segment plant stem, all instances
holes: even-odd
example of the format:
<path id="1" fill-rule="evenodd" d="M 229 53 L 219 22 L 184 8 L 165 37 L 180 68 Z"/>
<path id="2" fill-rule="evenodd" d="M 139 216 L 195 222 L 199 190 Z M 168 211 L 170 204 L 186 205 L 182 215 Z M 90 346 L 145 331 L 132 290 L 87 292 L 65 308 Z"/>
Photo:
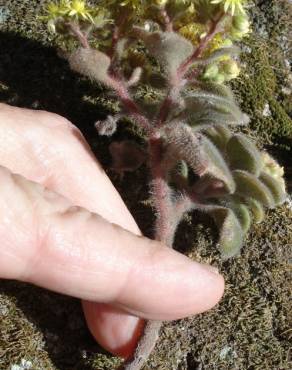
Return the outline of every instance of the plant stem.
<path id="1" fill-rule="evenodd" d="M 162 166 L 162 141 L 158 134 L 152 137 L 149 142 L 150 158 L 150 166 L 153 184 L 152 189 L 153 197 L 157 214 L 155 232 L 155 239 L 165 244 L 169 247 L 172 247 L 172 235 L 170 235 L 171 225 L 171 217 L 172 209 L 173 205 L 171 199 L 171 192 L 166 180 L 167 174 Z"/>
<path id="2" fill-rule="evenodd" d="M 74 22 L 70 22 L 67 24 L 71 31 L 75 36 L 78 40 L 83 48 L 89 48 L 90 46 L 87 37 L 81 30 L 78 24 Z"/>
<path id="3" fill-rule="evenodd" d="M 127 87 L 126 87 L 124 82 L 115 77 L 111 79 L 111 86 L 117 94 L 125 108 L 129 113 L 129 114 L 139 127 L 140 127 L 145 130 L 148 135 L 151 135 L 153 131 L 153 127 L 151 125 L 149 121 L 143 114 L 137 104 L 135 103 L 130 94 Z"/>
<path id="4" fill-rule="evenodd" d="M 218 26 L 226 14 L 222 13 L 221 13 L 216 20 L 212 21 L 212 23 L 210 29 L 208 33 L 201 41 L 199 45 L 191 56 L 179 67 L 178 74 L 181 78 L 185 75 L 192 64 L 201 56 L 208 44 L 218 32 Z"/>
<path id="5" fill-rule="evenodd" d="M 196 59 L 200 57 L 209 42 L 217 32 L 217 28 L 223 16 L 220 15 L 217 21 L 214 21 L 209 32 L 198 47 L 192 56 L 185 61 L 179 68 L 177 72 L 177 77 L 172 81 L 171 86 L 158 114 L 154 128 L 149 122 L 140 112 L 137 106 L 130 97 L 126 88 L 120 83 L 116 89 L 122 101 L 126 107 L 133 115 L 137 116 L 142 125 L 148 130 L 149 136 L 150 167 L 152 178 L 152 192 L 157 214 L 155 230 L 155 240 L 159 241 L 172 248 L 176 229 L 179 222 L 183 216 L 183 214 L 192 208 L 192 202 L 190 197 L 182 197 L 176 202 L 172 201 L 170 188 L 167 182 L 167 174 L 162 165 L 163 151 L 163 143 L 160 136 L 159 130 L 167 120 L 168 116 L 170 110 L 176 102 L 183 84 L 183 79 L 189 68 Z M 146 323 L 143 334 L 132 359 L 127 362 L 123 367 L 124 370 L 140 370 L 148 359 L 159 337 L 159 333 L 163 322 L 150 320 Z M 167 31 L 172 31 L 172 25 L 166 11 L 161 13 L 164 17 Z"/>
<path id="6" fill-rule="evenodd" d="M 160 13 L 164 21 L 165 30 L 168 32 L 172 32 L 173 30 L 173 25 L 172 21 L 167 12 L 165 8 L 162 8 L 160 11 Z"/>
<path id="7" fill-rule="evenodd" d="M 166 181 L 166 174 L 162 166 L 162 142 L 158 134 L 153 134 L 149 141 L 150 161 L 150 165 L 153 181 L 152 191 L 157 213 L 155 239 L 171 247 L 175 231 L 175 228 L 172 227 L 171 219 L 173 205 L 171 202 L 171 194 L 170 189 Z M 152 352 L 159 337 L 159 333 L 163 322 L 150 320 L 145 324 L 144 332 L 140 340 L 132 360 L 123 366 L 123 370 L 140 370 L 148 359 Z"/>
<path id="8" fill-rule="evenodd" d="M 201 41 L 201 42 L 193 54 L 179 67 L 177 71 L 176 78 L 174 78 L 168 93 L 161 107 L 160 111 L 158 115 L 157 123 L 157 127 L 161 127 L 166 120 L 169 113 L 170 109 L 175 101 L 179 95 L 180 91 L 184 87 L 183 79 L 185 75 L 194 61 L 201 56 L 206 47 L 212 38 L 217 34 L 218 30 L 218 26 L 226 14 L 223 13 L 218 16 L 217 20 L 214 20 L 208 33 Z M 194 78 L 192 73 L 190 79 Z M 196 73 L 193 74 L 196 75 Z"/>

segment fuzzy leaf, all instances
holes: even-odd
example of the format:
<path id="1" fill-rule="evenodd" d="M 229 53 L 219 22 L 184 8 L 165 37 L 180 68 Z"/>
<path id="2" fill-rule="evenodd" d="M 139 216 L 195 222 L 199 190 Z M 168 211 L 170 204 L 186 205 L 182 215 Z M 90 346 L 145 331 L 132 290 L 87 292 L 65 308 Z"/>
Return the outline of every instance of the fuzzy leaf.
<path id="1" fill-rule="evenodd" d="M 128 40 L 127 38 L 123 38 L 119 39 L 116 45 L 115 52 L 115 56 L 117 60 L 120 60 L 122 57 L 125 50 L 127 46 Z"/>
<path id="2" fill-rule="evenodd" d="M 260 180 L 268 187 L 272 194 L 275 202 L 275 205 L 279 205 L 283 203 L 284 202 L 286 198 L 286 194 L 285 189 L 282 182 L 278 181 L 277 180 L 277 179 L 270 175 L 264 172 L 263 171 L 260 177 Z"/>
<path id="3" fill-rule="evenodd" d="M 205 132 L 205 133 L 208 137 L 216 146 L 219 150 L 221 150 L 225 151 L 227 143 L 229 140 L 231 136 L 231 134 L 230 130 L 222 125 L 217 125 L 219 126 L 212 126 L 203 131 Z"/>
<path id="4" fill-rule="evenodd" d="M 227 145 L 227 152 L 231 166 L 234 169 L 245 170 L 254 174 L 257 176 L 259 175 L 263 167 L 263 163 L 260 152 L 258 150 L 255 146 L 248 138 L 241 134 L 236 134 L 230 139 Z"/>
<path id="5" fill-rule="evenodd" d="M 218 49 L 213 52 L 210 57 L 203 59 L 201 59 L 197 62 L 194 64 L 198 64 L 207 65 L 212 63 L 223 57 L 238 56 L 240 53 L 240 48 L 235 46 L 231 46 L 233 47 L 227 47 Z"/>
<path id="6" fill-rule="evenodd" d="M 191 42 L 185 39 L 185 38 L 174 32 L 155 32 L 151 33 L 135 26 L 134 30 L 144 42 L 150 54 L 156 58 L 165 68 L 167 72 L 171 74 L 175 72 L 182 63 L 189 57 L 193 54 L 194 48 Z"/>
<path id="7" fill-rule="evenodd" d="M 212 126 L 220 124 L 221 125 L 238 125 L 239 123 L 235 117 L 229 113 L 219 111 L 213 107 L 210 107 L 206 102 L 202 102 L 196 101 L 198 102 L 193 102 L 191 106 L 187 107 L 187 121 L 189 125 L 195 128 L 199 126 Z"/>
<path id="8" fill-rule="evenodd" d="M 216 147 L 210 140 L 203 136 L 202 141 L 205 155 L 208 161 L 208 166 L 205 173 L 214 178 L 223 182 L 227 191 L 230 193 L 234 193 L 235 189 L 235 183 L 233 179 L 232 175 L 225 161 L 225 160 L 220 152 Z"/>
<path id="9" fill-rule="evenodd" d="M 235 104 L 236 104 L 236 100 L 234 95 L 230 87 L 226 86 L 222 84 L 222 85 L 208 81 L 206 82 L 201 82 L 199 85 L 200 89 L 203 91 L 217 95 L 227 99 Z"/>
<path id="10" fill-rule="evenodd" d="M 189 169 L 186 162 L 182 160 L 183 161 L 179 161 L 175 168 L 171 171 L 170 176 L 170 183 L 173 183 L 178 189 L 182 190 L 188 187 L 189 185 L 189 178 L 188 180 L 189 174 Z"/>
<path id="11" fill-rule="evenodd" d="M 242 229 L 245 235 L 247 233 L 251 226 L 251 216 L 248 208 L 246 205 L 238 203 L 234 203 L 232 207 L 232 208 L 238 219 L 241 225 Z"/>
<path id="12" fill-rule="evenodd" d="M 260 223 L 264 220 L 265 212 L 264 207 L 261 205 L 262 204 L 254 199 L 249 199 L 247 202 L 248 205 L 252 213 L 255 223 Z"/>
<path id="13" fill-rule="evenodd" d="M 214 219 L 220 232 L 220 237 L 219 241 L 222 257 L 226 259 L 234 256 L 238 254 L 243 244 L 244 234 L 241 226 L 238 220 L 233 211 L 227 208 L 223 207 L 213 207 L 210 212 Z"/>
<path id="14" fill-rule="evenodd" d="M 230 115 L 233 119 L 236 124 L 243 124 L 245 121 L 245 117 L 234 101 L 226 97 L 225 97 L 204 91 L 200 90 L 190 91 L 184 94 L 186 106 L 190 111 L 194 111 L 199 105 L 203 103 L 206 107 L 206 109 L 210 109 L 218 112 L 223 114 Z"/>
<path id="15" fill-rule="evenodd" d="M 262 204 L 266 206 L 271 208 L 275 206 L 273 196 L 271 192 L 267 186 L 254 175 L 245 171 L 239 170 L 233 171 L 233 176 L 236 183 L 236 192 L 246 197 L 246 198 L 250 198 L 254 199 L 258 201 Z"/>
<path id="16" fill-rule="evenodd" d="M 108 75 L 108 70 L 110 66 L 111 62 L 110 58 L 105 54 L 97 50 L 89 48 L 78 48 L 69 58 L 69 62 L 71 69 L 83 75 L 88 77 L 93 80 L 103 83 L 107 85 L 109 82 L 110 78 Z"/>
<path id="17" fill-rule="evenodd" d="M 170 170 L 177 165 L 178 161 L 185 161 L 196 174 L 200 175 L 204 174 L 208 165 L 208 162 L 204 153 L 200 134 L 195 134 L 190 127 L 185 124 L 181 123 L 173 123 L 173 124 L 166 126 L 162 132 L 162 134 L 165 139 L 166 145 L 167 145 L 164 158 L 164 165 Z"/>

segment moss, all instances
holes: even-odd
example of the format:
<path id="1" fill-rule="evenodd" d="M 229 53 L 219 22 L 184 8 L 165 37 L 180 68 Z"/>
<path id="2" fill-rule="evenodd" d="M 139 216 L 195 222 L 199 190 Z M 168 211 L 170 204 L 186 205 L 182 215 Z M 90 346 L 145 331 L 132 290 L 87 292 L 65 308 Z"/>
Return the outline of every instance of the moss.
<path id="1" fill-rule="evenodd" d="M 188 254 L 191 258 L 210 263 L 219 267 L 226 280 L 226 290 L 224 298 L 219 306 L 207 313 L 175 323 L 169 323 L 165 325 L 159 344 L 150 362 L 149 369 L 190 369 L 201 368 L 205 370 L 217 369 L 232 370 L 236 368 L 240 370 L 253 369 L 289 369 L 289 330 L 290 324 L 287 319 L 290 311 L 289 292 L 289 265 L 289 248 L 292 244 L 292 225 L 287 225 L 286 220 L 291 219 L 292 213 L 286 206 L 281 209 L 271 212 L 264 223 L 253 228 L 240 257 L 222 263 L 214 246 L 210 243 L 211 229 L 207 230 L 201 226 L 197 226 L 194 231 L 187 230 L 190 239 L 194 240 Z"/>
<path id="2" fill-rule="evenodd" d="M 245 53 L 242 58 L 245 64 L 245 68 L 239 80 L 234 83 L 234 89 L 239 97 L 241 104 L 242 110 L 249 114 L 251 118 L 250 127 L 260 138 L 262 143 L 278 145 L 289 151 L 292 149 L 292 121 L 288 114 L 283 107 L 279 93 L 280 89 L 271 59 L 267 42 L 259 39 L 251 38 L 247 43 L 246 48 L 250 48 L 249 53 Z M 264 113 L 266 107 L 268 107 L 268 114 Z M 291 140 L 290 145 L 287 141 Z"/>

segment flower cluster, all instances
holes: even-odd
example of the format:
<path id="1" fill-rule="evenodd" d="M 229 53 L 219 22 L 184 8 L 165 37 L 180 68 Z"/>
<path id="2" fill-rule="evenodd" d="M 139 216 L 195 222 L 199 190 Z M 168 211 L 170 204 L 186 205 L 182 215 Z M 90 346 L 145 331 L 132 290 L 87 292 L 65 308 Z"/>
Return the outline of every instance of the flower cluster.
<path id="1" fill-rule="evenodd" d="M 51 32 L 55 33 L 57 31 L 55 27 L 59 26 L 59 31 L 66 24 L 71 22 L 83 24 L 90 24 L 95 26 L 99 28 L 103 27 L 107 23 L 111 21 L 108 19 L 106 10 L 102 7 L 98 6 L 93 8 L 88 6 L 84 0 L 62 0 L 58 3 L 54 2 L 49 3 L 46 9 L 46 15 L 41 18 L 48 22 L 48 28 Z"/>

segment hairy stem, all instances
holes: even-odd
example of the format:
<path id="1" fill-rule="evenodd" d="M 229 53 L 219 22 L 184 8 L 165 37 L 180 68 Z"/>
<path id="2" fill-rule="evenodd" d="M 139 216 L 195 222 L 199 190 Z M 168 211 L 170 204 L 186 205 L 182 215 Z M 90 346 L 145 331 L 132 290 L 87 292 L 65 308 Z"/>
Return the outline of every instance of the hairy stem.
<path id="1" fill-rule="evenodd" d="M 88 40 L 87 35 L 82 32 L 78 24 L 74 22 L 70 22 L 67 24 L 70 29 L 70 30 L 74 35 L 80 43 L 83 48 L 89 48 L 90 46 Z"/>
<path id="2" fill-rule="evenodd" d="M 217 19 L 213 21 L 210 29 L 207 35 L 203 38 L 201 42 L 195 51 L 179 68 L 176 74 L 175 78 L 173 78 L 169 91 L 161 107 L 158 117 L 157 122 L 157 126 L 160 127 L 163 125 L 167 118 L 170 110 L 176 102 L 179 96 L 180 90 L 184 87 L 187 79 L 184 84 L 183 78 L 188 71 L 190 67 L 202 54 L 208 44 L 217 33 L 218 31 L 218 26 L 222 20 L 225 14 L 220 14 Z M 187 77 L 192 80 L 196 75 L 198 71 L 195 71 Z"/>
<path id="3" fill-rule="evenodd" d="M 181 196 L 175 203 L 171 198 L 171 191 L 167 181 L 167 174 L 165 169 L 162 165 L 163 151 L 163 144 L 158 130 L 167 122 L 168 115 L 171 109 L 177 102 L 180 92 L 184 85 L 183 80 L 185 75 L 195 60 L 201 56 L 208 43 L 217 34 L 218 25 L 222 19 L 223 15 L 220 15 L 217 20 L 213 22 L 209 32 L 200 44 L 192 56 L 185 61 L 179 68 L 176 76 L 172 79 L 169 91 L 159 111 L 154 127 L 150 125 L 147 119 L 140 113 L 139 109 L 130 97 L 126 88 L 121 83 L 115 89 L 125 106 L 132 115 L 137 117 L 140 122 L 147 130 L 149 134 L 150 167 L 152 178 L 152 194 L 157 214 L 155 232 L 155 239 L 172 248 L 177 227 L 185 212 L 189 211 L 192 207 L 192 198 Z M 143 334 L 132 359 L 127 362 L 123 367 L 124 370 L 140 370 L 148 359 L 159 337 L 159 333 L 163 322 L 150 320 L 146 323 Z M 161 13 L 165 21 L 166 31 L 172 31 L 172 24 L 166 12 L 162 10 Z"/>
<path id="4" fill-rule="evenodd" d="M 111 86 L 115 92 L 116 92 L 119 97 L 120 100 L 129 114 L 129 115 L 135 122 L 138 126 L 145 130 L 148 135 L 149 135 L 153 132 L 153 128 L 148 120 L 143 114 L 138 106 L 134 101 L 131 96 L 128 90 L 128 89 L 123 81 L 116 78 L 112 78 L 111 82 Z"/>
<path id="5" fill-rule="evenodd" d="M 186 74 L 190 67 L 197 59 L 201 57 L 202 54 L 206 48 L 208 44 L 218 32 L 218 27 L 225 15 L 224 13 L 219 14 L 219 15 L 216 20 L 212 21 L 212 23 L 209 31 L 206 36 L 202 39 L 199 45 L 191 56 L 179 67 L 178 74 L 181 78 Z"/>
<path id="6" fill-rule="evenodd" d="M 165 244 L 170 247 L 173 247 L 173 242 L 177 226 L 185 212 L 191 210 L 191 201 L 187 198 L 183 196 L 174 203 L 171 199 L 171 192 L 166 180 L 166 174 L 162 164 L 162 142 L 159 135 L 153 135 L 150 140 L 150 165 L 153 181 L 153 197 L 157 213 L 155 239 Z M 143 333 L 133 357 L 129 362 L 124 365 L 123 370 L 140 370 L 148 359 L 152 352 L 159 337 L 159 333 L 163 323 L 162 321 L 149 320 L 146 324 Z"/>
<path id="7" fill-rule="evenodd" d="M 164 243 L 170 247 L 172 247 L 172 235 L 170 235 L 171 225 L 171 219 L 170 214 L 172 213 L 172 209 L 173 205 L 171 199 L 171 192 L 169 187 L 167 183 L 167 174 L 162 166 L 162 142 L 158 135 L 155 137 L 154 135 L 150 140 L 149 144 L 150 152 L 150 166 L 153 182 L 152 190 L 155 207 L 157 215 L 156 222 L 155 235 L 155 239 Z"/>

